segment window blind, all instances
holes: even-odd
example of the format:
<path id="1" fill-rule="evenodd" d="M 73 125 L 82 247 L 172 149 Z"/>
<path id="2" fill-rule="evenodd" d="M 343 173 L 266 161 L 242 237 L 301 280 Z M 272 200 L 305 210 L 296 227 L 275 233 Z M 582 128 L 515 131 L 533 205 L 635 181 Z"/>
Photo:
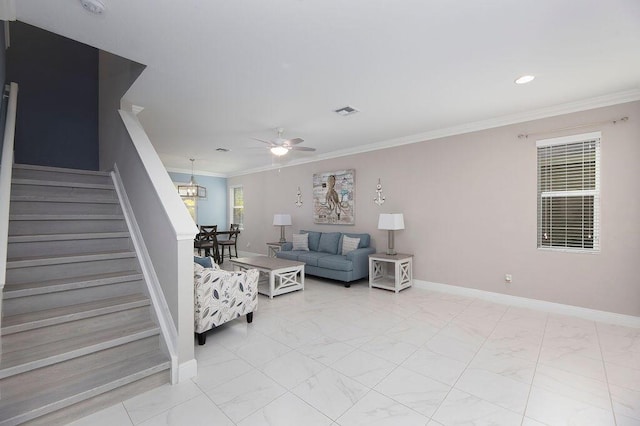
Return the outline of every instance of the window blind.
<path id="1" fill-rule="evenodd" d="M 537 142 L 538 172 L 538 233 L 537 244 L 539 248 L 554 248 L 576 250 L 599 251 L 599 187 L 600 133 L 569 137 L 545 140 Z"/>

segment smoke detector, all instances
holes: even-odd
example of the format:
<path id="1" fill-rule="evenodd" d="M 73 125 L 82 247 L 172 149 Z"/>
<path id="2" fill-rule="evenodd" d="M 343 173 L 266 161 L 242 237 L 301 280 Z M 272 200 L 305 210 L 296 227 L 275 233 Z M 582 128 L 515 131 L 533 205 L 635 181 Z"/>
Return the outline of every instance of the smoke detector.
<path id="1" fill-rule="evenodd" d="M 97 0 L 80 0 L 81 3 L 84 9 L 94 14 L 100 15 L 100 14 L 104 13 L 105 9 L 104 3 L 101 2 L 103 1 Z"/>

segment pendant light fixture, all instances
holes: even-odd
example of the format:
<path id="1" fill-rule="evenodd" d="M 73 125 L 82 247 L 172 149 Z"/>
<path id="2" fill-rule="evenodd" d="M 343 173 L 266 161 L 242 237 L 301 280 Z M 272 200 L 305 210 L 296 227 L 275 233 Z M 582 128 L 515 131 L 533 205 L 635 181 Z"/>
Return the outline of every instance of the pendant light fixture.
<path id="1" fill-rule="evenodd" d="M 178 189 L 179 195 L 183 197 L 198 198 L 206 198 L 206 188 L 197 184 L 194 177 L 194 163 L 195 159 L 191 158 L 191 164 L 192 172 L 190 180 L 187 184 L 178 185 Z"/>

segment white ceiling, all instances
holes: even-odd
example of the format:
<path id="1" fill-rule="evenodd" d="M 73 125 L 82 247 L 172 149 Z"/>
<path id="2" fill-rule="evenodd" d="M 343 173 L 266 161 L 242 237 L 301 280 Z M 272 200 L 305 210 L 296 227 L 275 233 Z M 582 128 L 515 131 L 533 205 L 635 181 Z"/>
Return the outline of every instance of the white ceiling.
<path id="1" fill-rule="evenodd" d="M 316 153 L 290 152 L 287 157 L 289 164 L 401 142 L 424 140 L 425 136 L 495 122 L 500 116 L 517 122 L 570 103 L 575 110 L 590 105 L 590 99 L 627 100 L 640 99 L 640 0 L 538 0 L 532 1 L 496 0 L 474 1 L 448 0 L 103 0 L 107 10 L 99 17 L 85 11 L 78 0 L 20 0 L 15 3 L 17 19 L 147 65 L 144 72 L 127 94 L 125 99 L 146 109 L 138 115 L 167 168 L 190 170 L 189 157 L 196 157 L 196 170 L 228 175 L 273 165 L 267 146 L 250 138 L 275 138 L 275 127 L 285 127 L 285 137 L 302 137 L 305 145 L 317 148 Z M 332 111 L 349 104 L 362 111 L 350 117 L 340 117 Z M 514 79 L 523 74 L 536 74 L 535 82 L 522 86 L 514 85 Z M 231 149 L 227 154 L 214 151 L 219 146 Z"/>

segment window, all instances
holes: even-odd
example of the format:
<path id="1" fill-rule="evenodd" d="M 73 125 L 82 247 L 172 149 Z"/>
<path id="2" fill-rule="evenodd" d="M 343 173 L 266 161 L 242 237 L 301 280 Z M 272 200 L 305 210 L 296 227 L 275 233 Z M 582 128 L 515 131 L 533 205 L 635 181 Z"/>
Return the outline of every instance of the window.
<path id="1" fill-rule="evenodd" d="M 600 155 L 600 132 L 537 141 L 538 175 L 538 230 L 537 247 L 572 251 L 593 252 L 599 251 L 599 205 L 600 185 L 599 181 Z"/>
<path id="2" fill-rule="evenodd" d="M 230 188 L 230 203 L 231 209 L 230 216 L 232 219 L 231 223 L 240 225 L 240 229 L 244 229 L 244 209 L 243 190 L 243 186 L 236 186 Z"/>

